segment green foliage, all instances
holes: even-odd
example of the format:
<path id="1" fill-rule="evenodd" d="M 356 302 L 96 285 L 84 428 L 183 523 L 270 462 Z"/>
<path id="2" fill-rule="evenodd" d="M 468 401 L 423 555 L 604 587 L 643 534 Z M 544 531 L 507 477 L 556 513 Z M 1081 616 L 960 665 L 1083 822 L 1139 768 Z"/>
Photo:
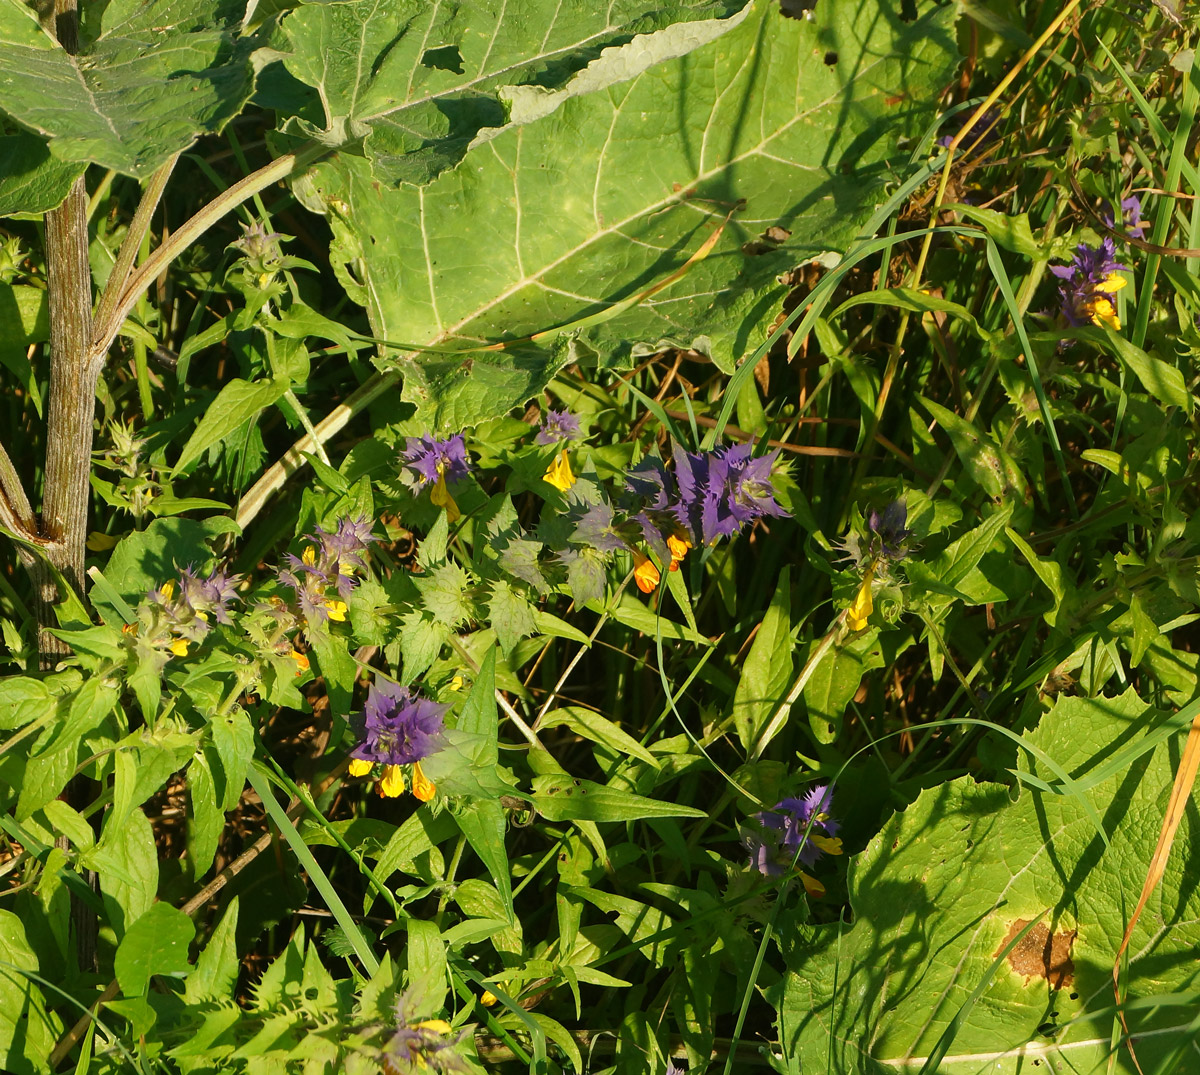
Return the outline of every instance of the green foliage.
<path id="1" fill-rule="evenodd" d="M 936 1066 L 939 1072 L 1023 1071 L 1032 1056 L 1082 1072 L 1108 1071 L 1113 1014 L 1112 966 L 1127 912 L 1146 874 L 1173 774 L 1169 751 L 1150 737 L 1164 719 L 1130 690 L 1114 698 L 1061 698 L 1028 739 L 1071 771 L 1082 793 L 1103 815 L 1111 846 L 1106 849 L 1078 797 L 1030 758 L 1028 782 L 1014 802 L 1009 788 L 964 777 L 926 791 L 909 807 L 893 817 L 855 860 L 848 878 L 853 927 L 823 926 L 794 945 L 780 1011 L 782 1042 L 803 1066 L 825 1062 L 832 1048 L 835 1070 L 920 1070 L 952 1020 L 956 1020 L 952 1047 Z M 1129 1031 L 1138 1036 L 1138 1058 L 1147 1071 L 1169 1055 L 1191 1020 L 1173 1005 L 1139 1005 L 1138 997 L 1195 993 L 1195 866 L 1176 855 L 1130 943 L 1133 961 L 1152 952 L 1154 969 L 1129 992 Z M 1000 958 L 1013 930 L 1041 918 L 1029 941 Z M 1191 846 L 1187 823 L 1179 834 L 1179 847 Z M 990 974 L 992 979 L 977 998 L 971 992 Z M 1135 1070 L 1126 1054 L 1117 1070 Z"/>
<path id="2" fill-rule="evenodd" d="M 74 55 L 69 22 L 0 0 L 0 528 L 12 538 L 0 575 L 0 1069 L 17 1072 L 662 1072 L 676 1058 L 691 1071 L 1135 1071 L 1126 1027 L 1144 1070 L 1177 1071 L 1194 1044 L 1196 880 L 1188 813 L 1118 971 L 1119 1014 L 1111 968 L 1146 875 L 1199 692 L 1200 561 L 1193 398 L 1200 373 L 1200 181 L 1187 156 L 1200 90 L 1184 27 L 1155 7 L 1144 31 L 1103 6 L 1073 15 L 1029 65 L 1020 57 L 1057 10 L 971 6 L 630 0 L 609 3 L 84 4 Z M 63 304 L 62 199 L 84 178 L 88 280 L 66 296 L 97 316 L 90 353 L 47 355 Z M 63 429 L 91 471 L 87 520 L 54 514 Z M 1013 83 L 944 170 L 943 147 L 1007 71 Z"/>

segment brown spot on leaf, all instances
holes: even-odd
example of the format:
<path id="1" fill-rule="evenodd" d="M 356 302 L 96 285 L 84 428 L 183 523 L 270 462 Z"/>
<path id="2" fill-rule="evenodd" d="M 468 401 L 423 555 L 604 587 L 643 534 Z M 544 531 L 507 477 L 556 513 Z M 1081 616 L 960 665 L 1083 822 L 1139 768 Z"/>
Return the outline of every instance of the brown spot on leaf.
<path id="1" fill-rule="evenodd" d="M 1077 931 L 1062 931 L 1051 935 L 1045 923 L 1037 923 L 1009 953 L 1007 959 L 1013 971 L 1024 976 L 1026 985 L 1034 978 L 1046 980 L 1055 991 L 1073 984 L 1074 965 L 1070 957 Z M 1007 934 L 993 955 L 995 957 L 1029 924 L 1029 920 L 1016 920 L 1011 925 Z"/>
<path id="2" fill-rule="evenodd" d="M 743 253 L 749 256 L 757 256 L 771 252 L 790 237 L 791 233 L 788 229 L 773 224 L 765 230 L 757 239 L 749 241 L 742 246 Z"/>

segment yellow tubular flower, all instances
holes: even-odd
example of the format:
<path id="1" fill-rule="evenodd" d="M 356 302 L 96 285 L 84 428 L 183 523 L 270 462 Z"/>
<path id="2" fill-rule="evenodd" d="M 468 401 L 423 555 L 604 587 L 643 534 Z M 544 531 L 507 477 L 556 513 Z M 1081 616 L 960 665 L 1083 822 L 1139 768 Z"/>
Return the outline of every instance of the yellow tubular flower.
<path id="1" fill-rule="evenodd" d="M 1108 326 L 1115 330 L 1120 330 L 1121 323 L 1109 296 L 1128 285 L 1128 280 L 1113 271 L 1094 289 L 1097 293 L 1088 301 L 1084 303 L 1084 311 L 1094 324 Z"/>
<path id="2" fill-rule="evenodd" d="M 1098 296 L 1086 304 L 1086 311 L 1093 324 L 1105 325 L 1117 331 L 1121 328 L 1120 320 L 1111 302 L 1103 296 Z"/>
<path id="3" fill-rule="evenodd" d="M 461 512 L 449 491 L 446 484 L 444 473 L 439 472 L 438 478 L 430 494 L 430 499 L 433 504 L 445 509 L 448 523 L 455 523 L 461 516 Z"/>
<path id="4" fill-rule="evenodd" d="M 187 656 L 189 643 L 187 639 L 178 638 L 172 641 L 169 648 L 172 653 L 177 656 Z"/>
<path id="5" fill-rule="evenodd" d="M 480 998 L 480 1002 L 483 1006 L 488 1007 L 494 1006 L 498 1002 L 498 998 L 490 990 L 483 993 Z"/>
<path id="6" fill-rule="evenodd" d="M 436 793 L 436 785 L 424 775 L 419 762 L 414 762 L 412 772 L 412 793 L 420 802 L 429 802 Z"/>
<path id="7" fill-rule="evenodd" d="M 300 676 L 303 672 L 308 670 L 310 666 L 309 658 L 304 654 L 293 648 L 288 656 L 296 663 L 297 667 L 296 675 Z"/>
<path id="8" fill-rule="evenodd" d="M 666 543 L 672 558 L 670 570 L 678 570 L 678 562 L 682 561 L 692 546 L 685 533 L 679 531 L 667 537 Z"/>
<path id="9" fill-rule="evenodd" d="M 843 852 L 841 838 L 831 838 L 815 833 L 811 833 L 808 838 L 815 846 L 825 853 L 832 855 L 841 855 Z"/>
<path id="10" fill-rule="evenodd" d="M 577 480 L 570 467 L 567 451 L 563 449 L 560 454 L 552 460 L 544 476 L 545 481 L 564 493 L 574 485 Z"/>
<path id="11" fill-rule="evenodd" d="M 399 765 L 387 765 L 384 770 L 384 774 L 378 785 L 378 793 L 383 797 L 397 797 L 403 794 L 405 790 L 405 784 L 402 770 Z"/>
<path id="12" fill-rule="evenodd" d="M 345 622 L 348 609 L 347 604 L 340 600 L 325 600 L 324 605 L 328 613 L 329 619 L 338 622 Z"/>
<path id="13" fill-rule="evenodd" d="M 349 775 L 353 777 L 362 777 L 368 775 L 372 771 L 373 767 L 371 762 L 359 759 L 351 759 L 348 768 Z"/>
<path id="14" fill-rule="evenodd" d="M 659 583 L 661 577 L 658 569 L 650 559 L 643 554 L 634 551 L 635 566 L 634 573 L 636 583 L 641 592 L 649 594 L 655 590 Z"/>
<path id="15" fill-rule="evenodd" d="M 170 580 L 163 583 L 159 591 L 165 599 L 170 600 L 173 596 L 175 588 L 175 582 Z"/>
<path id="16" fill-rule="evenodd" d="M 873 565 L 867 571 L 853 602 L 847 611 L 846 624 L 853 631 L 863 630 L 867 625 L 868 619 L 873 610 L 873 602 L 871 589 L 875 570 Z"/>
<path id="17" fill-rule="evenodd" d="M 825 895 L 825 889 L 822 883 L 815 878 L 799 870 L 800 877 L 807 892 L 810 896 L 819 897 Z"/>
<path id="18" fill-rule="evenodd" d="M 316 549 L 312 546 L 306 546 L 302 553 L 302 562 L 308 566 L 312 566 L 316 564 Z"/>

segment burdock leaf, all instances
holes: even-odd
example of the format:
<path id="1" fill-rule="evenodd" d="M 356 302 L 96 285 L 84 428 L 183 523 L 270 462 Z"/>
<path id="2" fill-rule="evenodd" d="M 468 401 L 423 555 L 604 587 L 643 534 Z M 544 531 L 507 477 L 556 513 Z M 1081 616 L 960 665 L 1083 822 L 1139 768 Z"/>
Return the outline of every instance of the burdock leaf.
<path id="1" fill-rule="evenodd" d="M 950 7 L 933 7 L 907 23 L 895 5 L 873 0 L 864 5 L 817 4 L 812 21 L 781 18 L 777 4 L 756 0 L 737 16 L 644 33 L 602 53 L 570 79 L 548 86 L 530 80 L 507 91 L 509 118 L 477 132 L 458 165 L 419 185 L 385 186 L 372 152 L 378 131 L 367 137 L 365 156 L 340 155 L 317 166 L 296 187 L 305 204 L 331 219 L 334 264 L 368 310 L 375 335 L 387 341 L 472 347 L 504 340 L 505 350 L 448 355 L 393 349 L 384 356 L 405 372 L 404 395 L 438 429 L 458 430 L 528 399 L 567 360 L 619 367 L 667 343 L 701 349 L 726 371 L 764 339 L 782 296 L 778 279 L 804 260 L 847 247 L 911 152 L 902 143 L 929 125 L 938 91 L 957 60 Z M 626 309 L 621 304 L 682 267 L 733 211 L 714 248 L 669 287 Z"/>
<path id="2" fill-rule="evenodd" d="M 231 0 L 114 0 L 106 5 L 84 6 L 79 55 L 71 56 L 40 26 L 33 10 L 17 0 L 0 0 L 0 109 L 49 140 L 50 151 L 59 161 L 96 163 L 131 176 L 147 177 L 175 153 L 187 148 L 202 134 L 220 131 L 244 106 L 254 88 L 250 54 L 257 41 L 239 36 L 245 5 Z M 56 179 L 40 200 L 52 200 L 61 183 Z"/>

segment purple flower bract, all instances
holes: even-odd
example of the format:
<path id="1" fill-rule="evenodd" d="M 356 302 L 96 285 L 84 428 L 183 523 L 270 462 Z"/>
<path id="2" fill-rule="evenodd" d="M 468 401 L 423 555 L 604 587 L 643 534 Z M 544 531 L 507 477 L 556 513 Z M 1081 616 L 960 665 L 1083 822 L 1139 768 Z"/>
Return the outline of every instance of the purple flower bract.
<path id="1" fill-rule="evenodd" d="M 822 851 L 811 838 L 815 835 L 830 838 L 836 835 L 840 826 L 829 814 L 832 804 L 832 786 L 816 785 L 802 797 L 786 797 L 772 809 L 754 815 L 759 829 L 746 839 L 753 866 L 766 876 L 778 876 L 788 871 L 795 862 L 810 867 L 821 857 Z"/>
<path id="2" fill-rule="evenodd" d="M 566 441 L 579 439 L 581 433 L 579 418 L 565 410 L 551 410 L 547 411 L 542 424 L 535 438 L 536 443 L 543 445 L 557 444 Z"/>
<path id="3" fill-rule="evenodd" d="M 1115 293 L 1125 286 L 1126 281 L 1116 274 L 1128 267 L 1116 261 L 1114 240 L 1106 237 L 1098 248 L 1080 243 L 1069 265 L 1050 266 L 1051 272 L 1061 281 L 1059 288 L 1062 313 L 1069 325 L 1106 324 L 1115 329 L 1121 328 L 1113 303 Z"/>
<path id="4" fill-rule="evenodd" d="M 351 757 L 364 761 L 387 765 L 403 765 L 421 761 L 444 746 L 443 717 L 448 705 L 436 703 L 418 695 L 409 689 L 385 680 L 378 680 L 370 686 L 363 712 L 350 721 L 361 742 L 351 751 Z"/>
<path id="5" fill-rule="evenodd" d="M 694 454 L 677 447 L 673 456 L 682 516 L 692 533 L 695 544 L 711 544 L 721 537 L 733 535 L 762 516 L 785 516 L 789 514 L 776 500 L 770 475 L 779 451 L 766 456 L 752 457 L 752 445 L 746 443 Z"/>
<path id="6" fill-rule="evenodd" d="M 447 483 L 458 481 L 466 477 L 470 469 L 463 434 L 455 434 L 445 439 L 438 439 L 428 435 L 407 438 L 405 450 L 401 453 L 400 460 L 403 467 L 409 471 L 415 487 L 419 489 L 435 483 L 442 476 Z"/>

